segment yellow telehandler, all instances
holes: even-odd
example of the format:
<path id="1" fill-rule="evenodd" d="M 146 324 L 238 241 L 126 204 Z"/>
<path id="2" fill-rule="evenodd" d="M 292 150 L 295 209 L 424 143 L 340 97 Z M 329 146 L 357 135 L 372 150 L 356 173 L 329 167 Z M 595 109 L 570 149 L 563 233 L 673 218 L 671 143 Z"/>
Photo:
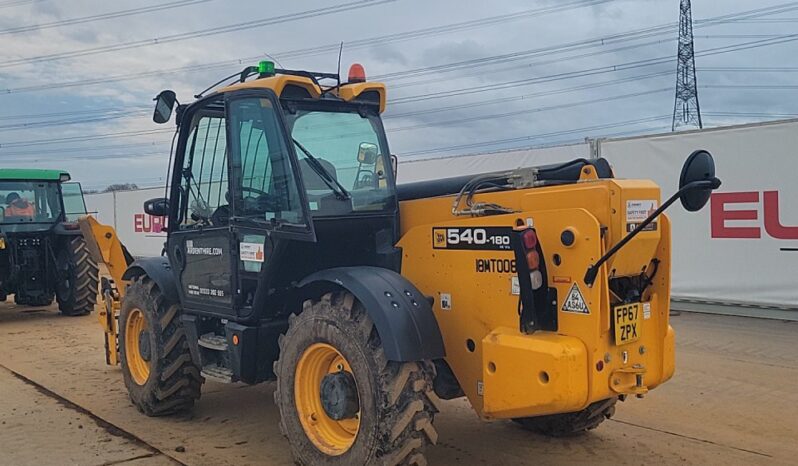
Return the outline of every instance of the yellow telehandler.
<path id="1" fill-rule="evenodd" d="M 145 213 L 169 219 L 164 257 L 132 259 L 111 229 L 88 217 L 80 223 L 95 255 L 111 274 L 102 281 L 106 310 L 98 314 L 106 332 L 107 362 L 120 362 L 130 398 L 142 413 L 157 417 L 192 408 L 205 379 L 252 384 L 276 379 L 275 400 L 280 412 L 279 426 L 299 464 L 425 464 L 424 449 L 438 438 L 433 422 L 441 400 L 466 396 L 480 418 L 513 420 L 526 428 L 551 435 L 568 435 L 591 430 L 613 414 L 617 400 L 643 395 L 669 379 L 674 371 L 674 333 L 669 324 L 670 272 L 670 221 L 662 212 L 678 199 L 690 212 L 701 209 L 719 183 L 710 153 L 696 150 L 684 165 L 679 191 L 661 204 L 659 188 L 651 181 L 617 179 L 606 160 L 575 160 L 562 164 L 396 186 L 396 159 L 391 157 L 380 116 L 386 105 L 386 86 L 367 81 L 362 66 L 353 64 L 346 83 L 336 74 L 276 69 L 270 61 L 236 74 L 236 82 L 180 105 L 171 90 L 157 96 L 154 121 L 165 124 L 176 113 L 177 132 L 167 197 L 145 202 Z"/>

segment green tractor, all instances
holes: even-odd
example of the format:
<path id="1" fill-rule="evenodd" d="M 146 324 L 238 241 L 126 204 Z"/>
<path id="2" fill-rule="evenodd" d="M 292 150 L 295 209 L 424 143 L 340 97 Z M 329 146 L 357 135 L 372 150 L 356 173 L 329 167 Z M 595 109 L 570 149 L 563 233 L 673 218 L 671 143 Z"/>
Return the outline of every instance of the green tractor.
<path id="1" fill-rule="evenodd" d="M 98 266 L 89 253 L 77 222 L 79 216 L 85 215 L 86 211 L 82 190 L 79 183 L 68 183 L 71 175 L 59 170 L 19 169 L 0 169 L 0 301 L 4 301 L 13 293 L 16 305 L 47 306 L 57 299 L 61 313 L 70 316 L 86 315 L 92 311 L 97 301 L 98 277 Z"/>

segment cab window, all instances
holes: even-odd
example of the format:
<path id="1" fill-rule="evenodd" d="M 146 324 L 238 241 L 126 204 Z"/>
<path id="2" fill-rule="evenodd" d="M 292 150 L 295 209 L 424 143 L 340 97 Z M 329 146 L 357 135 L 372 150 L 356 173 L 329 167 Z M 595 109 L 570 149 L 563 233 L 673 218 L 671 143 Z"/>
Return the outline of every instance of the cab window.
<path id="1" fill-rule="evenodd" d="M 228 112 L 230 123 L 232 168 L 234 175 L 235 192 L 234 213 L 237 218 L 261 223 L 297 225 L 304 224 L 303 208 L 283 131 L 273 104 L 270 99 L 255 97 L 232 99 L 228 104 Z"/>

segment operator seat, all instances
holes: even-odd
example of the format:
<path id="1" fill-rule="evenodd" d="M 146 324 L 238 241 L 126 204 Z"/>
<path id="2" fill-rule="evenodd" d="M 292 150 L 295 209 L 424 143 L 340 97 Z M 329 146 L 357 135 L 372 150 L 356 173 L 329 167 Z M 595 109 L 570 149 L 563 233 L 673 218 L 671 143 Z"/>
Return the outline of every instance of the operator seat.
<path id="1" fill-rule="evenodd" d="M 321 190 L 328 191 L 329 187 L 320 176 L 316 172 L 309 163 L 307 158 L 303 158 L 299 162 L 300 171 L 307 191 L 316 190 Z M 317 158 L 318 161 L 332 177 L 333 179 L 338 180 L 335 166 L 330 162 L 324 159 Z"/>

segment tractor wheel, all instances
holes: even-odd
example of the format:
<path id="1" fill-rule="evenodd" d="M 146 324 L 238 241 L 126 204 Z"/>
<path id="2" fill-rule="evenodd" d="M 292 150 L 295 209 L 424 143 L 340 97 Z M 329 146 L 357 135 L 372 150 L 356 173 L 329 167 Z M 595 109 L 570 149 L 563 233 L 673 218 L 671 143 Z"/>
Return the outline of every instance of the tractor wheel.
<path id="1" fill-rule="evenodd" d="M 62 279 L 56 286 L 56 295 L 61 313 L 68 316 L 75 316 L 86 315 L 93 311 L 97 302 L 99 270 L 97 264 L 90 255 L 85 242 L 82 236 L 71 237 L 63 246 L 58 256 L 58 263 L 59 273 Z"/>
<path id="2" fill-rule="evenodd" d="M 432 390 L 434 366 L 427 361 L 399 363 L 387 360 L 375 327 L 362 305 L 350 293 L 328 293 L 317 302 L 306 301 L 302 314 L 290 316 L 288 333 L 280 337 L 280 358 L 275 364 L 277 386 L 274 396 L 281 416 L 280 429 L 289 442 L 296 461 L 303 465 L 361 465 L 365 464 L 398 465 L 427 464 L 423 452 L 428 444 L 437 442 L 437 433 L 433 425 L 438 400 Z"/>
<path id="3" fill-rule="evenodd" d="M 593 403 L 583 410 L 573 413 L 560 414 L 523 418 L 519 418 L 512 420 L 527 430 L 553 437 L 564 437 L 582 434 L 597 427 L 604 421 L 608 419 L 614 414 L 617 397 Z"/>
<path id="4" fill-rule="evenodd" d="M 192 361 L 185 332 L 180 322 L 181 311 L 178 304 L 168 302 L 156 284 L 148 276 L 140 276 L 131 282 L 122 301 L 119 318 L 119 345 L 121 365 L 125 383 L 131 400 L 140 411 L 149 416 L 163 416 L 190 409 L 200 396 L 203 379 L 200 374 L 200 368 Z"/>

